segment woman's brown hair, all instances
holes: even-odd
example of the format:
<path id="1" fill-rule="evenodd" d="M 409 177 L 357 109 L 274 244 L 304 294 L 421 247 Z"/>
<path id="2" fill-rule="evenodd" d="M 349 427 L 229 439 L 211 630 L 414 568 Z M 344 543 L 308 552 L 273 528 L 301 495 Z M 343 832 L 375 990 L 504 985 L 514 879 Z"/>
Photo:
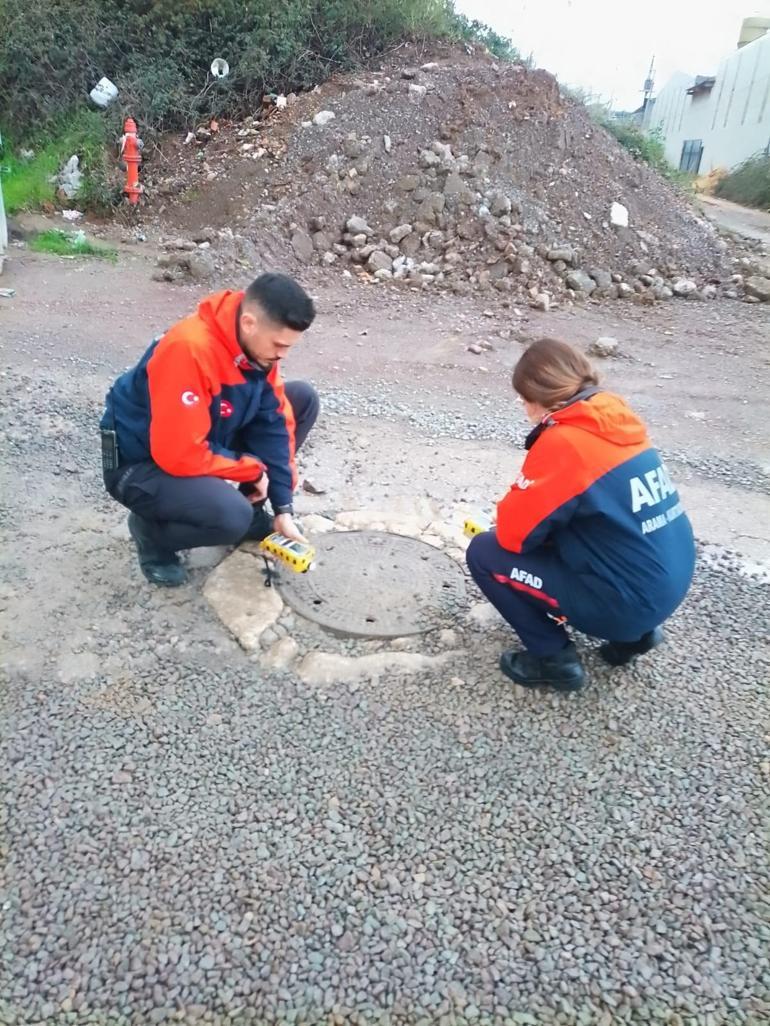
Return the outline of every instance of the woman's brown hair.
<path id="1" fill-rule="evenodd" d="M 540 404 L 547 410 L 554 410 L 566 403 L 576 394 L 587 387 L 598 385 L 598 375 L 586 357 L 567 343 L 551 338 L 541 338 L 530 345 L 516 364 L 513 375 L 513 388 L 526 401 Z"/>

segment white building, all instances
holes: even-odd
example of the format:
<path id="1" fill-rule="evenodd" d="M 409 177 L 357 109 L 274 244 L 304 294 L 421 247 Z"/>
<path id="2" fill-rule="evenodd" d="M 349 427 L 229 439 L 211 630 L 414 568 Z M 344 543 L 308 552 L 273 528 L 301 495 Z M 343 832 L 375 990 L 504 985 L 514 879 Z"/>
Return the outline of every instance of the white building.
<path id="1" fill-rule="evenodd" d="M 649 118 L 649 129 L 659 128 L 664 138 L 667 158 L 672 165 L 686 171 L 704 174 L 716 168 L 730 169 L 757 153 L 770 151 L 770 19 L 746 19 L 737 50 L 723 61 L 713 76 L 676 74 L 659 93 Z"/>

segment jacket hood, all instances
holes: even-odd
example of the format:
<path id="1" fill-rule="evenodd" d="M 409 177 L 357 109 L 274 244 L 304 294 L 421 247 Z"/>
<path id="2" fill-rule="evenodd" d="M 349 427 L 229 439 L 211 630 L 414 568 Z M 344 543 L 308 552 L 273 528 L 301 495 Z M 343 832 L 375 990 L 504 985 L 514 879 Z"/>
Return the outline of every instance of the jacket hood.
<path id="1" fill-rule="evenodd" d="M 242 349 L 238 340 L 237 323 L 238 311 L 244 296 L 242 291 L 223 290 L 207 297 L 201 301 L 198 307 L 198 315 L 222 343 L 237 362 L 249 361 Z"/>
<path id="2" fill-rule="evenodd" d="M 644 424 L 622 398 L 611 393 L 601 391 L 585 399 L 576 401 L 550 414 L 546 423 L 569 426 L 584 431 L 620 446 L 636 446 L 647 440 L 647 433 Z"/>

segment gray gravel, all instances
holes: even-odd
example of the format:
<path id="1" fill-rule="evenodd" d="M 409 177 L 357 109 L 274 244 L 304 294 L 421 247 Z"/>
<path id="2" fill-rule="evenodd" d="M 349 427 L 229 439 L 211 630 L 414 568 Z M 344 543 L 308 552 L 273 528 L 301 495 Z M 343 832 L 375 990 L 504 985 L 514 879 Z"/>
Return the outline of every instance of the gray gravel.
<path id="1" fill-rule="evenodd" d="M 4 670 L 0 751 L 3 917 L 0 957 L 1 1026 L 145 1026 L 149 1023 L 282 1024 L 594 1026 L 655 1023 L 677 1026 L 765 1026 L 770 1019 L 767 896 L 770 880 L 763 830 L 768 781 L 766 701 L 770 654 L 762 642 L 768 589 L 742 576 L 731 557 L 702 565 L 692 595 L 668 629 L 668 645 L 629 670 L 610 672 L 598 663 L 592 641 L 581 640 L 593 683 L 580 697 L 528 694 L 512 689 L 496 671 L 496 654 L 512 640 L 505 630 L 457 630 L 462 653 L 445 677 L 396 678 L 325 689 L 306 688 L 288 671 L 267 675 L 214 624 L 198 589 L 206 571 L 194 570 L 192 586 L 170 594 L 142 586 L 123 536 L 120 513 L 99 490 L 92 430 L 101 393 L 87 377 L 4 377 L 10 398 L 24 394 L 28 420 L 44 422 L 37 439 L 11 417 L 5 423 L 3 491 L 15 542 L 3 546 Z M 358 653 L 372 649 L 294 624 L 300 645 Z M 381 388 L 366 398 L 343 392 L 340 411 L 383 416 Z M 455 418 L 432 411 L 433 428 Z M 457 427 L 472 436 L 485 419 Z"/>
<path id="2" fill-rule="evenodd" d="M 526 430 L 521 423 L 513 423 L 509 401 L 507 415 L 503 403 L 491 397 L 480 398 L 471 405 L 478 412 L 469 412 L 467 398 L 444 393 L 444 399 L 456 403 L 456 409 L 425 402 L 425 389 L 408 390 L 402 386 L 395 388 L 392 382 L 376 381 L 371 383 L 371 391 L 364 392 L 351 388 L 339 388 L 320 390 L 325 413 L 332 415 L 352 415 L 379 419 L 388 422 L 404 422 L 428 437 L 448 437 L 466 440 L 507 440 L 519 445 L 526 436 Z"/>
<path id="3" fill-rule="evenodd" d="M 427 400 L 425 388 L 411 389 L 385 381 L 371 383 L 371 392 L 349 387 L 321 390 L 325 413 L 331 415 L 351 415 L 391 422 L 405 422 L 426 437 L 461 439 L 471 441 L 508 441 L 517 448 L 523 444 L 529 429 L 513 409 L 510 397 L 501 398 L 487 394 L 481 389 L 476 392 L 477 398 L 469 401 L 468 394 L 454 394 L 445 390 Z M 696 474 L 706 479 L 770 495 L 770 475 L 755 462 L 736 455 L 727 460 L 710 452 L 674 451 L 661 446 L 661 453 L 666 460 L 677 465 L 677 473 L 682 479 L 682 470 Z M 640 414 L 646 414 L 642 404 L 638 404 Z"/>

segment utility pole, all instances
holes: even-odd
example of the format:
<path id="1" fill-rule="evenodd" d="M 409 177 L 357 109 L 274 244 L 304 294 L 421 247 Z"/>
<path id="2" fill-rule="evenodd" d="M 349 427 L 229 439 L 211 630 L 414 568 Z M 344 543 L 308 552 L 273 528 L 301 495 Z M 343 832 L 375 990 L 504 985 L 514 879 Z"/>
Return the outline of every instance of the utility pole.
<path id="1" fill-rule="evenodd" d="M 645 123 L 654 88 L 654 71 L 655 57 L 653 54 L 648 73 L 644 83 L 643 97 L 643 105 L 642 122 Z"/>

